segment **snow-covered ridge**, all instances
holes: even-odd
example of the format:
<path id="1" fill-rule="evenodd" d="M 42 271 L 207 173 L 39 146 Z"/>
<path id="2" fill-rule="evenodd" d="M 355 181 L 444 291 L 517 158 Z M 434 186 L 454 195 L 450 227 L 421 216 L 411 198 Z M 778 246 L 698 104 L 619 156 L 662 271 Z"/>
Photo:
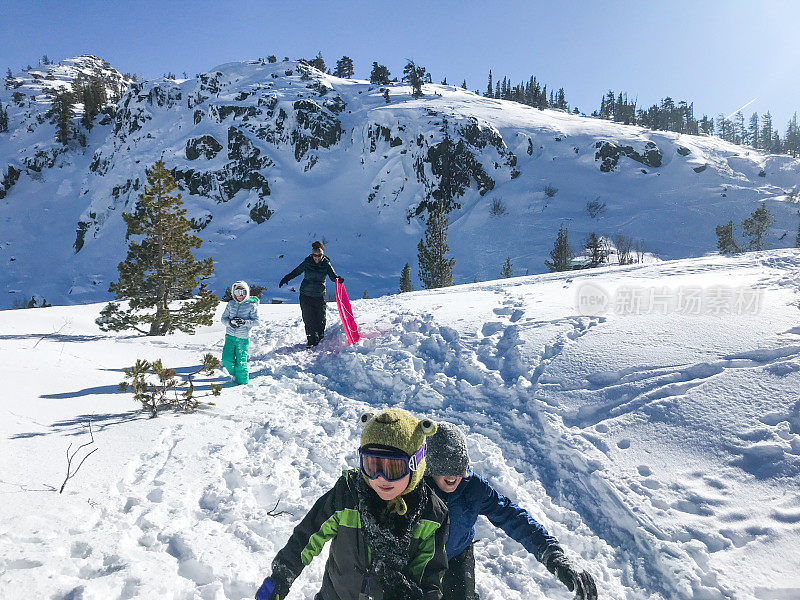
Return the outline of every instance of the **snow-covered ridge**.
<path id="1" fill-rule="evenodd" d="M 189 80 L 163 79 L 132 83 L 114 110 L 85 135 L 87 145 L 56 146 L 53 125 L 43 118 L 44 106 L 23 118 L 12 93 L 48 81 L 30 78 L 17 90 L 0 90 L 0 102 L 9 107 L 10 132 L 0 135 L 0 164 L 6 198 L 0 201 L 0 216 L 9 234 L 0 244 L 0 289 L 10 292 L 6 306 L 19 295 L 37 294 L 57 303 L 104 300 L 125 248 L 121 211 L 132 209 L 144 182 L 144 169 L 162 157 L 182 187 L 187 209 L 218 268 L 211 289 L 223 291 L 229 280 L 242 278 L 270 286 L 303 257 L 311 240 L 323 237 L 339 271 L 350 274 L 351 289 L 376 295 L 395 290 L 403 263 L 414 265 L 426 207 L 440 192 L 444 155 L 449 159 L 453 195 L 449 241 L 459 282 L 496 277 L 508 256 L 517 274 L 541 272 L 561 223 L 568 227 L 573 245 L 578 247 L 588 233 L 621 234 L 641 241 L 662 258 L 696 256 L 715 250 L 715 225 L 742 221 L 764 200 L 777 219 L 767 241 L 772 247 L 792 246 L 797 228 L 796 206 L 785 197 L 800 184 L 800 163 L 785 156 L 772 156 L 711 138 L 659 132 L 482 97 L 453 86 L 424 85 L 424 97 L 415 100 L 406 84 L 379 85 L 328 76 L 302 63 L 252 61 L 225 64 Z M 65 60 L 55 78 L 75 76 L 80 68 Z M 83 57 L 75 60 L 108 70 L 99 59 Z M 42 243 L 47 245 L 47 260 L 39 256 Z"/>

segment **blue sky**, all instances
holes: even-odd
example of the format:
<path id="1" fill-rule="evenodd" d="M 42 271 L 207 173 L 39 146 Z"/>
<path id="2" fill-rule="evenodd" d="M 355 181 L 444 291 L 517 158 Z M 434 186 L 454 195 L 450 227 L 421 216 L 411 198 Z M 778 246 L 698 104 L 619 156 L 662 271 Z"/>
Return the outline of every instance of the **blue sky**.
<path id="1" fill-rule="evenodd" d="M 373 60 L 388 66 L 393 75 L 399 75 L 407 57 L 428 68 L 436 83 L 446 76 L 449 83 L 459 84 L 465 78 L 470 89 L 485 90 L 489 68 L 497 76 L 508 75 L 516 84 L 534 74 L 549 87 L 565 87 L 568 102 L 587 113 L 599 107 L 600 97 L 610 88 L 638 98 L 640 106 L 648 106 L 666 95 L 695 102 L 695 115 L 729 114 L 756 97 L 745 113 L 771 111 L 781 132 L 793 111 L 800 109 L 800 45 L 796 28 L 800 22 L 800 1 L 742 0 L 643 2 L 609 0 L 605 2 L 472 1 L 308 1 L 302 2 L 239 0 L 218 1 L 4 0 L 0 15 L 0 68 L 17 70 L 46 54 L 54 61 L 88 52 L 105 58 L 119 70 L 151 77 L 170 72 L 193 75 L 225 62 L 277 55 L 310 58 L 321 52 L 330 68 L 345 53 L 354 60 L 357 77 L 367 78 Z"/>

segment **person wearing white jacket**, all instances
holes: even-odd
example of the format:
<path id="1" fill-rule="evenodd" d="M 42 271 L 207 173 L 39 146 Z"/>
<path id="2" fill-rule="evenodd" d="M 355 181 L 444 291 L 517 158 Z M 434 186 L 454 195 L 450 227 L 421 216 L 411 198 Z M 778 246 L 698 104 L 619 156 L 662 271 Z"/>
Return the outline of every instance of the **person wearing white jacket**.
<path id="1" fill-rule="evenodd" d="M 226 333 L 222 356 L 222 363 L 224 367 L 237 383 L 242 385 L 249 383 L 249 373 L 247 364 L 250 330 L 259 323 L 258 310 L 258 298 L 249 295 L 249 285 L 243 281 L 237 281 L 231 287 L 232 300 L 228 302 L 221 318 L 222 323 L 226 325 Z"/>

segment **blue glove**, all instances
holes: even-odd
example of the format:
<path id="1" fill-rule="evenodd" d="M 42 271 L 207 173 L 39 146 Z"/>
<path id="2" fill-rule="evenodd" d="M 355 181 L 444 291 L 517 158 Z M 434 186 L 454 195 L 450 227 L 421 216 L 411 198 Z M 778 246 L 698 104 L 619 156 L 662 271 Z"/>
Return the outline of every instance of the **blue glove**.
<path id="1" fill-rule="evenodd" d="M 281 600 L 281 598 L 285 598 L 285 594 L 281 596 L 276 588 L 276 584 L 272 579 L 268 577 L 263 582 L 256 594 L 255 600 Z"/>

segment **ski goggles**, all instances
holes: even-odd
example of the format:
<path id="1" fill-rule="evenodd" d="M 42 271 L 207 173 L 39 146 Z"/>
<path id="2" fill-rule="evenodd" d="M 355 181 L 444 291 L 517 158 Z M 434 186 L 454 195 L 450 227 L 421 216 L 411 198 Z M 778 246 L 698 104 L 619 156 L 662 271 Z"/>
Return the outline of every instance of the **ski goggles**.
<path id="1" fill-rule="evenodd" d="M 365 449 L 359 449 L 360 463 L 360 469 L 363 475 L 372 481 L 380 475 L 389 482 L 398 481 L 410 473 L 416 471 L 420 463 L 426 457 L 426 444 L 423 444 L 411 458 L 404 453 Z"/>

